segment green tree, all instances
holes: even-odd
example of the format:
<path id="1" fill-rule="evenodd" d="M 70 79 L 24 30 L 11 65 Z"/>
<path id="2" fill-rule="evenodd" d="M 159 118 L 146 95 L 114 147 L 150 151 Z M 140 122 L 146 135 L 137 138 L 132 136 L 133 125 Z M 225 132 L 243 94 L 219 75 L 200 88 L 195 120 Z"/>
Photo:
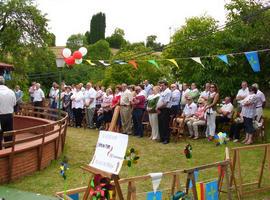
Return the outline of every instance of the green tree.
<path id="1" fill-rule="evenodd" d="M 111 51 L 109 45 L 109 43 L 105 40 L 101 40 L 95 43 L 96 44 L 90 45 L 88 47 L 88 58 L 90 58 L 92 60 L 109 60 L 111 56 Z"/>
<path id="2" fill-rule="evenodd" d="M 120 29 L 121 28 L 116 28 L 114 32 L 111 36 L 107 37 L 106 39 L 109 43 L 111 48 L 114 48 L 119 49 L 126 44 L 126 40 L 124 38 L 124 34 L 125 36 L 124 30 Z"/>
<path id="3" fill-rule="evenodd" d="M 79 34 L 74 34 L 72 35 L 67 39 L 66 46 L 72 50 L 72 51 L 76 51 L 77 50 L 81 47 L 86 45 L 87 42 L 86 39 L 85 35 Z"/>
<path id="4" fill-rule="evenodd" d="M 100 12 L 92 16 L 92 18 L 90 24 L 90 31 L 88 35 L 88 39 L 87 40 L 89 44 L 93 44 L 102 39 L 105 39 L 106 20 L 106 18 L 105 14 Z"/>
<path id="5" fill-rule="evenodd" d="M 161 43 L 157 43 L 156 41 L 157 37 L 156 35 L 149 35 L 151 36 L 147 36 L 146 41 L 146 47 L 150 47 L 151 48 L 155 50 L 153 51 L 162 51 L 163 45 Z"/>

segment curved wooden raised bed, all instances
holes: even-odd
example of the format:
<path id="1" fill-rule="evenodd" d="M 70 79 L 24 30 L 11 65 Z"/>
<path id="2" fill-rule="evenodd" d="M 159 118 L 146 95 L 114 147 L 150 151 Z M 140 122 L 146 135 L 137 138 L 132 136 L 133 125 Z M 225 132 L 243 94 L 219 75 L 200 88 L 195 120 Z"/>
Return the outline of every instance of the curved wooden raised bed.
<path id="1" fill-rule="evenodd" d="M 51 161 L 57 159 L 61 154 L 63 152 L 65 141 L 67 126 L 67 120 L 68 116 L 66 112 L 61 111 L 60 116 L 56 110 L 45 108 L 39 108 L 39 112 L 35 111 L 34 107 L 28 106 L 24 106 L 21 113 L 14 116 L 14 131 L 5 132 L 3 136 L 12 135 L 14 141 L 2 143 L 4 147 L 12 146 L 11 147 L 0 150 L 0 183 L 6 183 L 30 174 L 36 171 L 41 170 L 50 165 Z"/>

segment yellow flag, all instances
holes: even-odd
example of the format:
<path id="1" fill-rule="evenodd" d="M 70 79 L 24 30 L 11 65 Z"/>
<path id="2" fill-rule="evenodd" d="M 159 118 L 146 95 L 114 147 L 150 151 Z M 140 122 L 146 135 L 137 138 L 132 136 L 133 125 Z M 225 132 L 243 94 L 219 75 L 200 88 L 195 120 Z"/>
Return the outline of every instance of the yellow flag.
<path id="1" fill-rule="evenodd" d="M 90 65 L 95 66 L 96 64 L 92 62 L 90 61 L 92 60 L 86 60 Z"/>
<path id="2" fill-rule="evenodd" d="M 178 68 L 179 68 L 178 64 L 175 59 L 166 59 L 171 62 Z"/>

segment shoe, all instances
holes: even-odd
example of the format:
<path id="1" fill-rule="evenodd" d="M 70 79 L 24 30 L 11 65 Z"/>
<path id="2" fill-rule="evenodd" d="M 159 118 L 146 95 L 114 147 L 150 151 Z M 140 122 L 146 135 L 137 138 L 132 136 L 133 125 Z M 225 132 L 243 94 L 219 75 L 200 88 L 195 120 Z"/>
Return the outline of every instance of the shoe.
<path id="1" fill-rule="evenodd" d="M 191 135 L 187 137 L 192 138 L 194 137 Z"/>
<path id="2" fill-rule="evenodd" d="M 244 144 L 249 145 L 253 144 L 253 141 L 248 141 Z"/>
<path id="3" fill-rule="evenodd" d="M 163 144 L 168 144 L 170 142 L 168 141 L 163 141 Z"/>
<path id="4" fill-rule="evenodd" d="M 237 139 L 234 139 L 233 142 L 236 143 L 240 140 Z"/>
<path id="5" fill-rule="evenodd" d="M 195 137 L 192 139 L 196 140 L 200 138 L 199 137 Z"/>

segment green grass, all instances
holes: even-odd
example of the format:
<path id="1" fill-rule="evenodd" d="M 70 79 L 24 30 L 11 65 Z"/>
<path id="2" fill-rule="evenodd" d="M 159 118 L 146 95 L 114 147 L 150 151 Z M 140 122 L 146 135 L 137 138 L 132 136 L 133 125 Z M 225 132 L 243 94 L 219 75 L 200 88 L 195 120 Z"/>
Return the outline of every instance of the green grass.
<path id="1" fill-rule="evenodd" d="M 225 145 L 216 147 L 214 143 L 210 143 L 203 139 L 195 141 L 182 141 L 178 143 L 172 143 L 165 145 L 151 141 L 147 138 L 140 139 L 132 136 L 129 139 L 129 147 L 133 147 L 139 151 L 140 159 L 132 170 L 128 170 L 126 166 L 123 166 L 120 175 L 121 178 L 147 174 L 153 172 L 163 172 L 172 170 L 188 168 L 215 162 L 220 161 L 224 159 Z M 89 174 L 81 170 L 80 166 L 85 165 L 89 163 L 93 155 L 98 135 L 97 131 L 69 128 L 68 131 L 64 155 L 69 157 L 68 188 L 74 188 L 87 185 Z M 46 169 L 29 176 L 16 181 L 5 186 L 48 195 L 53 195 L 58 191 L 62 191 L 64 187 L 62 178 L 59 174 L 59 166 L 60 160 L 54 162 Z M 259 175 L 260 162 L 262 158 L 263 151 L 258 150 L 254 151 L 241 153 L 242 174 L 244 181 L 254 181 Z M 138 199 L 145 199 L 145 192 L 152 190 L 150 179 L 149 181 L 142 182 L 137 185 Z M 201 172 L 199 180 L 207 180 L 217 178 L 217 169 L 212 169 Z M 186 159 L 182 151 L 187 143 L 190 142 L 193 148 L 192 159 Z M 171 179 L 166 178 L 162 179 L 160 189 L 170 188 L 171 184 Z M 263 199 L 270 196 L 270 192 L 255 195 L 244 199 Z M 263 179 L 263 183 L 270 182 L 270 173 L 265 173 L 268 179 Z M 243 145 L 229 142 L 228 147 L 236 147 Z M 265 115 L 270 116 L 270 110 L 267 110 Z M 184 175 L 181 180 L 181 184 L 185 183 Z M 124 193 L 126 190 L 126 185 L 122 186 Z M 267 130 L 268 136 L 270 131 Z"/>

